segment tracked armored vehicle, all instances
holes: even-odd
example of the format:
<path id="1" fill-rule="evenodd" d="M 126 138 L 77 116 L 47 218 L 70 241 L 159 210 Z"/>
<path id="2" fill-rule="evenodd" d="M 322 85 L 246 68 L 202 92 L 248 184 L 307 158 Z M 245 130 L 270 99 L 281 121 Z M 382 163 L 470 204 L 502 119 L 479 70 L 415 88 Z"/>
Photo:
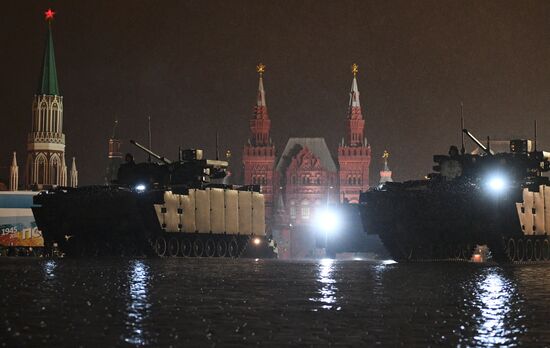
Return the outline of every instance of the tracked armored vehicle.
<path id="1" fill-rule="evenodd" d="M 387 183 L 380 187 L 361 194 L 360 205 L 364 228 L 368 234 L 378 234 L 390 254 L 396 261 L 439 260 L 470 260 L 476 245 L 487 245 L 494 260 L 498 262 L 529 262 L 550 260 L 550 186 L 548 178 L 541 174 L 550 170 L 550 153 L 536 150 L 536 142 L 525 140 L 513 140 L 509 142 L 509 152 L 495 153 L 464 128 L 463 133 L 471 138 L 481 150 L 479 154 L 466 154 L 463 143 L 461 152 L 453 145 L 447 155 L 434 155 L 434 173 L 428 175 L 425 180 Z"/>
<path id="2" fill-rule="evenodd" d="M 75 188 L 62 187 L 42 192 L 35 197 L 33 211 L 38 227 L 42 231 L 46 250 L 51 253 L 55 245 L 62 254 L 71 257 L 104 255 L 109 256 L 123 256 L 246 257 L 276 257 L 272 241 L 265 235 L 264 197 L 259 191 L 259 186 L 235 186 L 219 184 L 212 181 L 225 177 L 228 163 L 224 161 L 203 159 L 201 150 L 180 150 L 178 161 L 173 162 L 132 141 L 130 141 L 159 162 L 134 163 L 132 157 L 127 155 L 127 162 L 118 169 L 117 180 L 110 185 Z"/>

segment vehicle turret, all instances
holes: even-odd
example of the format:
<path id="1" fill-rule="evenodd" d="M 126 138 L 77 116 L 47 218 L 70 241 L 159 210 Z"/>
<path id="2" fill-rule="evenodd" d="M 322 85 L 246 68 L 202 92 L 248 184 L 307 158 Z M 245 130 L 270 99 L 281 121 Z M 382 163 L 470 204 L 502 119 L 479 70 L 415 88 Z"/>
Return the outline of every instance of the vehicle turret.
<path id="1" fill-rule="evenodd" d="M 131 157 L 120 167 L 117 179 L 116 184 L 126 186 L 133 188 L 139 187 L 143 189 L 151 187 L 164 188 L 162 187 L 184 186 L 189 188 L 194 187 L 201 187 L 205 184 L 209 183 L 213 179 L 220 179 L 225 177 L 227 173 L 228 162 L 219 160 L 215 160 L 203 159 L 203 151 L 199 149 L 188 149 L 180 151 L 178 161 L 173 161 L 159 155 L 142 145 L 133 140 L 129 141 L 138 148 L 160 162 L 153 162 L 135 163 Z"/>
<path id="2" fill-rule="evenodd" d="M 481 154 L 460 154 L 455 146 L 451 146 L 448 155 L 436 155 L 432 158 L 436 164 L 433 168 L 435 173 L 430 174 L 428 178 L 438 181 L 452 181 L 457 180 L 475 184 L 479 184 L 496 174 L 510 182 L 520 183 L 525 186 L 542 184 L 548 182 L 548 178 L 540 174 L 550 170 L 550 153 L 536 150 L 530 140 L 516 139 L 509 141 L 509 152 L 501 153 L 494 153 L 489 146 L 484 146 L 468 129 L 463 129 L 463 133 L 467 135 L 481 150 Z"/>

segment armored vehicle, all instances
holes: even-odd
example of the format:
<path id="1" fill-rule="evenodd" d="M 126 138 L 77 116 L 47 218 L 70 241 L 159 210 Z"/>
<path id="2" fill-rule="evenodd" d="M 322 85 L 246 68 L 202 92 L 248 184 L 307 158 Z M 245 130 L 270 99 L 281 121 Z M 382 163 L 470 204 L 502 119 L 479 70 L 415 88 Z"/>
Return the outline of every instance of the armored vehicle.
<path id="1" fill-rule="evenodd" d="M 42 232 L 46 251 L 50 252 L 55 245 L 62 254 L 69 256 L 123 255 L 131 256 L 240 257 L 276 257 L 273 243 L 265 234 L 264 197 L 259 191 L 259 186 L 233 186 L 214 183 L 214 179 L 221 179 L 226 176 L 228 163 L 224 161 L 203 159 L 201 150 L 179 150 L 179 160 L 173 162 L 132 141 L 131 142 L 159 162 L 134 163 L 132 155 L 127 154 L 125 163 L 120 166 L 116 181 L 109 185 L 74 188 L 61 187 L 42 192 L 35 197 L 33 211 L 38 227 Z"/>
<path id="2" fill-rule="evenodd" d="M 476 245 L 487 245 L 494 260 L 498 262 L 550 261 L 550 186 L 548 178 L 541 174 L 550 170 L 550 153 L 536 150 L 536 141 L 520 140 L 509 140 L 509 152 L 495 153 L 477 139 L 467 130 L 463 128 L 463 133 L 472 139 L 480 149 L 479 154 L 465 154 L 464 141 L 460 152 L 456 146 L 452 146 L 448 155 L 434 155 L 434 173 L 428 175 L 425 179 L 402 182 L 389 182 L 382 186 L 361 194 L 360 205 L 364 228 L 368 234 L 378 234 L 391 256 L 397 261 L 434 260 L 470 260 Z"/>

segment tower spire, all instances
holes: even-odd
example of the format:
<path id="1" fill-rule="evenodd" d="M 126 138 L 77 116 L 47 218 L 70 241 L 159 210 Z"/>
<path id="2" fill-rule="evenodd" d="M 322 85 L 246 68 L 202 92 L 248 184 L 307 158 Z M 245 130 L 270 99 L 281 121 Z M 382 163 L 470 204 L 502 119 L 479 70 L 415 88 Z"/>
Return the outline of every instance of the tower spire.
<path id="1" fill-rule="evenodd" d="M 252 120 L 250 120 L 250 127 L 252 135 L 251 141 L 252 140 L 253 145 L 264 146 L 270 145 L 270 121 L 267 110 L 266 99 L 263 81 L 263 76 L 266 66 L 260 62 L 256 67 L 256 70 L 259 75 L 259 81 L 257 98 L 257 102 L 254 108 L 254 116 Z"/>
<path id="2" fill-rule="evenodd" d="M 263 84 L 263 75 L 265 71 L 265 65 L 261 63 L 258 64 L 260 65 L 257 65 L 256 69 L 259 75 L 259 84 L 258 91 L 257 106 L 260 107 L 266 107 L 265 92 Z"/>
<path id="3" fill-rule="evenodd" d="M 350 67 L 353 74 L 353 78 L 350 93 L 350 97 L 347 116 L 348 120 L 348 141 L 351 146 L 356 146 L 367 145 L 364 135 L 364 126 L 365 122 L 363 118 L 360 102 L 360 95 L 357 82 L 357 75 L 359 71 L 359 66 L 355 63 Z"/>
<path id="4" fill-rule="evenodd" d="M 76 167 L 76 164 L 75 157 L 72 157 L 72 163 L 70 173 L 71 177 L 70 178 L 70 186 L 76 188 L 78 185 L 78 171 Z"/>
<path id="5" fill-rule="evenodd" d="M 42 95 L 59 95 L 58 82 L 57 77 L 53 39 L 51 27 L 51 23 L 53 20 L 55 12 L 49 9 L 45 13 L 45 19 L 48 23 L 48 29 L 45 48 L 44 52 L 40 83 L 38 89 L 37 94 Z"/>
<path id="6" fill-rule="evenodd" d="M 380 180 L 379 184 L 381 185 L 387 182 L 393 182 L 392 176 L 392 172 L 389 168 L 388 164 L 389 152 L 385 149 L 382 157 L 384 161 L 384 166 L 383 170 L 380 171 Z"/>
<path id="7" fill-rule="evenodd" d="M 18 189 L 18 182 L 19 169 L 17 163 L 16 156 L 16 152 L 13 152 L 13 155 L 12 164 L 10 167 L 10 188 L 9 186 L 10 191 L 17 191 Z"/>

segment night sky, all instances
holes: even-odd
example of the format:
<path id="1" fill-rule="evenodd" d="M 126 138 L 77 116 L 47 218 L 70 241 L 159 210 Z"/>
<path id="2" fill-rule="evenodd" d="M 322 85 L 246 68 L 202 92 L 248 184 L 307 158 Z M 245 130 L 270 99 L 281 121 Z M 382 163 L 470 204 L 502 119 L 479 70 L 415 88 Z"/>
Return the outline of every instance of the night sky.
<path id="1" fill-rule="evenodd" d="M 0 179 L 7 179 L 12 150 L 17 150 L 21 174 L 25 166 L 27 134 L 31 125 L 31 103 L 38 84 L 46 33 L 43 13 L 49 6 L 57 12 L 53 28 L 59 84 L 64 100 L 64 132 L 67 137 L 67 160 L 76 155 L 81 185 L 101 182 L 106 164 L 107 142 L 115 118 L 120 119 L 119 135 L 125 142 L 123 150 L 138 153 L 128 143 L 129 138 L 147 143 L 147 115 L 152 117 L 153 150 L 175 159 L 178 146 L 203 148 L 211 158 L 215 156 L 215 132 L 219 129 L 221 149 L 233 151 L 232 167 L 240 174 L 242 148 L 249 135 L 248 121 L 252 115 L 258 82 L 255 66 L 260 61 L 267 65 L 265 82 L 272 137 L 280 154 L 289 136 L 323 136 L 335 155 L 338 142 L 345 133 L 345 120 L 351 82 L 350 65 L 355 62 L 361 67 L 358 79 L 368 140 L 372 147 L 371 183 L 378 183 L 383 149 L 389 149 L 394 179 L 402 180 L 421 177 L 431 170 L 433 153 L 446 153 L 450 144 L 460 144 L 460 101 L 464 102 L 465 125 L 481 138 L 532 137 L 533 119 L 538 119 L 540 147 L 550 147 L 550 2 L 546 1 L 213 1 L 66 1 L 19 1 L 2 4 L 1 39 L 2 44 L 0 97 L 2 101 L 0 149 Z"/>

